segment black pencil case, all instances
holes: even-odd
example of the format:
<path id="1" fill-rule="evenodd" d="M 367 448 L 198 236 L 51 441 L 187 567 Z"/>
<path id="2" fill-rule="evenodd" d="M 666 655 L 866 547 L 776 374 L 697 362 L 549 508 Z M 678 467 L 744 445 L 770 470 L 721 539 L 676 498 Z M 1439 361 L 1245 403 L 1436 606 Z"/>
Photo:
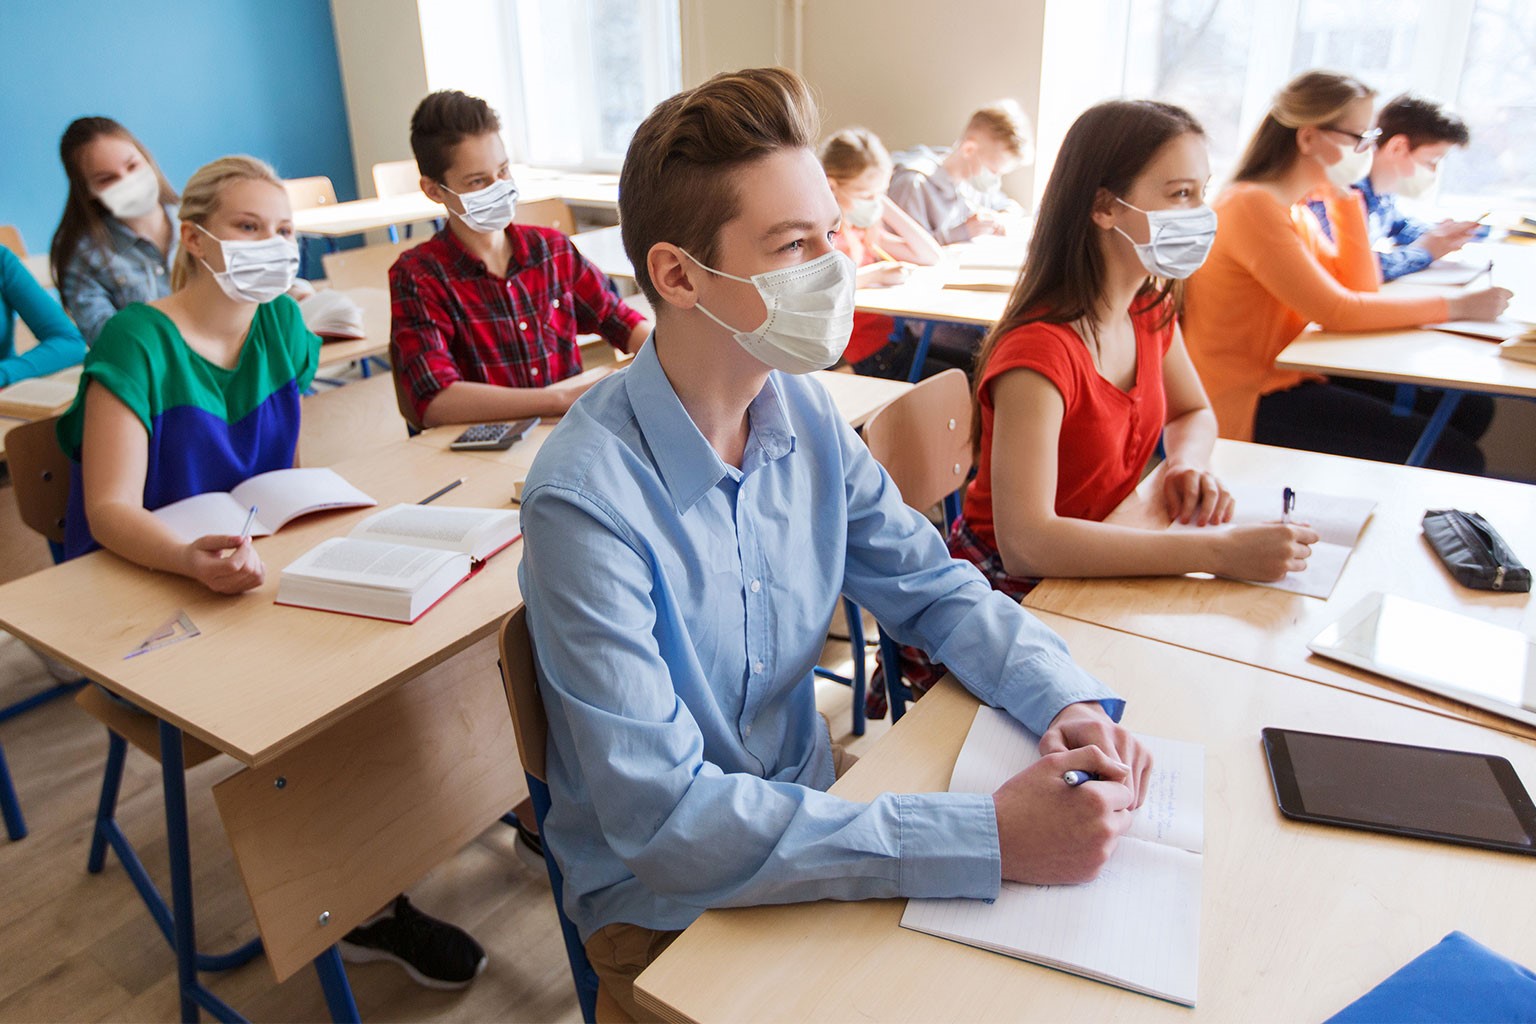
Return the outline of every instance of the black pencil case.
<path id="1" fill-rule="evenodd" d="M 1529 592 L 1531 588 L 1531 573 L 1492 526 L 1477 513 L 1451 509 L 1427 510 L 1422 521 L 1423 532 L 1430 545 L 1456 580 L 1468 588 L 1508 592 Z"/>

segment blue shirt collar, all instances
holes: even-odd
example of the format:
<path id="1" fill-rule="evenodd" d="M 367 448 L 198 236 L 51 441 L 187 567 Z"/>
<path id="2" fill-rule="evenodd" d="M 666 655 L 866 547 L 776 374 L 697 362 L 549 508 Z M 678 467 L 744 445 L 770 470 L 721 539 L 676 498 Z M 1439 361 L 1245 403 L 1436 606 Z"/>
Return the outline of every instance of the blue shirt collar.
<path id="1" fill-rule="evenodd" d="M 657 356 L 654 331 L 624 374 L 626 393 L 638 425 L 679 516 L 684 514 L 724 477 L 741 478 L 768 461 L 777 460 L 795 449 L 795 437 L 773 373 L 748 408 L 749 432 L 743 471 L 738 472 L 726 464 L 703 436 L 680 401 Z"/>

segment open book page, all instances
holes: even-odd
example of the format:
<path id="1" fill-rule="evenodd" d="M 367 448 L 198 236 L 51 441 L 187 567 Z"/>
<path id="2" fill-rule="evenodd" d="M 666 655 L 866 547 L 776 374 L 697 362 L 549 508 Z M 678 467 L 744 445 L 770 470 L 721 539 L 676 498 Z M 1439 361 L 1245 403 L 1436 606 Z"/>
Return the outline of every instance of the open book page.
<path id="1" fill-rule="evenodd" d="M 463 561 L 463 572 L 469 572 L 468 558 L 461 554 L 415 546 L 399 545 L 344 537 L 327 540 L 313 548 L 283 570 L 283 576 L 365 586 L 377 589 L 413 591 L 433 577 L 444 565 L 457 559 Z"/>
<path id="2" fill-rule="evenodd" d="M 256 506 L 261 535 L 273 533 L 297 517 L 322 510 L 371 506 L 378 503 L 330 469 L 321 467 L 275 470 L 247 479 L 229 493 L 242 510 L 242 515 L 252 505 Z M 238 523 L 234 532 L 240 531 Z"/>
<path id="3" fill-rule="evenodd" d="M 386 540 L 396 543 L 463 552 L 480 561 L 512 541 L 518 533 L 518 517 L 515 511 L 445 506 L 401 504 L 387 508 L 366 518 L 351 531 L 351 536 L 362 539 Z"/>
<path id="4" fill-rule="evenodd" d="M 1459 320 L 1426 325 L 1424 329 L 1500 342 L 1519 336 L 1536 326 L 1528 322 L 1504 318 L 1489 321 Z"/>
<path id="5" fill-rule="evenodd" d="M 1330 596 L 1365 525 L 1373 513 L 1376 503 L 1373 499 L 1328 494 L 1310 491 L 1297 491 L 1292 521 L 1309 525 L 1319 534 L 1320 542 L 1314 545 L 1305 570 L 1268 583 L 1245 581 L 1258 585 L 1324 599 Z M 1284 486 L 1235 485 L 1229 488 L 1235 502 L 1232 524 L 1252 524 L 1280 520 Z M 1168 529 L 1184 531 L 1210 528 L 1175 523 Z"/>
<path id="6" fill-rule="evenodd" d="M 1454 286 L 1463 286 L 1490 272 L 1493 266 L 1490 261 L 1474 263 L 1450 259 L 1438 259 L 1423 269 L 1415 272 L 1405 280 L 1415 284 Z"/>
<path id="7" fill-rule="evenodd" d="M 154 510 L 153 514 L 170 528 L 184 541 L 190 542 L 204 536 L 220 534 L 235 536 L 241 534 L 250 508 L 226 492 L 206 492 L 173 503 Z M 260 523 L 258 519 L 251 522 L 251 536 L 269 536 L 273 531 Z"/>
<path id="8" fill-rule="evenodd" d="M 1204 748 L 1201 744 L 1136 734 L 1153 757 L 1154 765 L 1145 801 L 1127 835 L 1200 853 L 1203 848 L 1203 782 Z M 1006 712 L 994 708 L 980 707 L 953 771 L 949 791 L 991 794 L 1010 778 L 1040 759 L 1039 738 Z"/>
<path id="9" fill-rule="evenodd" d="M 1203 746 L 1139 735 L 1154 755 L 1155 768 L 1146 803 L 1099 877 L 1087 884 L 1048 886 L 1005 882 L 995 902 L 961 899 L 909 900 L 902 925 L 1193 1006 L 1197 989 L 1203 834 Z M 950 791 L 989 792 L 1038 758 L 1038 738 L 1002 711 L 981 707 L 956 764 Z"/>

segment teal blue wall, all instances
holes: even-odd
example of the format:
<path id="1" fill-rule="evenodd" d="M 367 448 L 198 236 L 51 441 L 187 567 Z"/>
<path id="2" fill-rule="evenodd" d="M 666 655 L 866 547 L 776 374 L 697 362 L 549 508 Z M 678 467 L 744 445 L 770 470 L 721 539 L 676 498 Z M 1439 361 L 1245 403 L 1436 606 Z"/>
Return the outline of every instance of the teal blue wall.
<path id="1" fill-rule="evenodd" d="M 351 146 L 329 0 L 0 0 L 0 36 L 5 43 L 0 63 L 0 222 L 17 225 L 30 252 L 46 251 L 62 209 L 67 184 L 58 157 L 58 140 L 67 123 L 81 115 L 102 115 L 118 119 L 145 144 L 178 190 L 197 167 L 224 154 L 247 153 L 269 160 L 283 177 L 329 175 L 341 200 L 357 197 Z"/>

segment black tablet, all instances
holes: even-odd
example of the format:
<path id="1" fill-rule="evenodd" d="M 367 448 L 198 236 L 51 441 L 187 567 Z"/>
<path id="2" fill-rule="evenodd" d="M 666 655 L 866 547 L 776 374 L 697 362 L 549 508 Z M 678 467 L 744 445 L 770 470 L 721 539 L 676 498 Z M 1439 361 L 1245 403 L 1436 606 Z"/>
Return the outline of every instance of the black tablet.
<path id="1" fill-rule="evenodd" d="M 1508 759 L 1494 755 L 1416 746 L 1277 728 L 1264 728 L 1263 741 L 1280 810 L 1288 818 L 1519 853 L 1536 854 L 1536 807 Z"/>

